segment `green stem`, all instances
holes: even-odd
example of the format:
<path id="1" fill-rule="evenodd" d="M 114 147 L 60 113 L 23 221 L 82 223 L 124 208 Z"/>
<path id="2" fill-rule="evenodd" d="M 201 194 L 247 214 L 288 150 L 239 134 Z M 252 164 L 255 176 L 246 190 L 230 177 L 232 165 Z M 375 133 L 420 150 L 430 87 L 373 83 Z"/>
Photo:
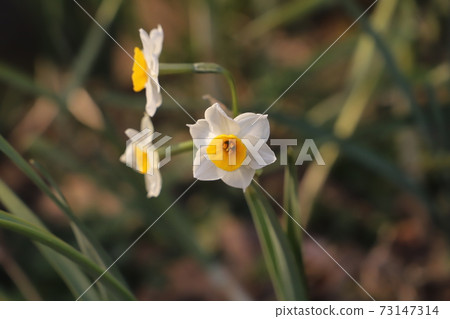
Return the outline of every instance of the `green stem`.
<path id="1" fill-rule="evenodd" d="M 253 219 L 261 246 L 267 269 L 269 273 L 276 294 L 279 300 L 306 300 L 307 298 L 305 281 L 301 273 L 301 266 L 297 264 L 290 245 L 286 236 L 281 227 L 276 214 L 267 199 L 259 189 L 261 186 L 254 181 L 245 191 L 244 194 Z M 259 185 L 257 189 L 255 185 Z"/>
<path id="2" fill-rule="evenodd" d="M 191 73 L 195 73 L 195 69 L 194 64 L 188 63 L 160 63 L 159 66 L 159 75 L 165 75 L 180 74 Z"/>
<path id="3" fill-rule="evenodd" d="M 298 192 L 298 179 L 297 175 L 298 171 L 295 162 L 295 158 L 292 147 L 289 147 L 287 151 L 288 153 L 288 163 L 285 167 L 283 194 L 283 206 L 285 210 L 290 213 L 295 220 L 300 221 L 301 219 Z M 306 275 L 304 267 L 302 249 L 302 235 L 300 227 L 285 213 L 284 218 L 285 230 L 288 241 L 291 247 L 294 258 L 297 263 L 298 269 L 302 283 L 305 288 L 305 296 L 307 296 L 307 292 Z"/>
<path id="4" fill-rule="evenodd" d="M 232 103 L 232 110 L 233 116 L 237 116 L 239 113 L 236 88 L 234 80 L 231 73 L 223 67 L 215 63 L 208 63 L 201 62 L 197 63 L 160 63 L 159 68 L 159 73 L 162 75 L 180 74 L 191 73 L 206 73 L 221 74 L 225 77 L 230 88 Z"/>
<path id="5" fill-rule="evenodd" d="M 422 132 L 425 139 L 428 144 L 431 145 L 432 140 L 429 127 L 426 121 L 426 118 L 418 102 L 414 93 L 413 88 L 404 73 L 400 68 L 394 56 L 386 43 L 374 27 L 373 24 L 364 17 L 362 17 L 360 23 L 365 32 L 371 36 L 379 51 L 385 61 L 386 66 L 386 70 L 390 72 L 409 103 L 411 112 L 417 122 L 419 128 Z M 359 16 L 360 10 L 354 0 L 345 0 L 343 3 L 346 9 L 355 17 Z"/>
<path id="6" fill-rule="evenodd" d="M 135 297 L 116 279 L 77 250 L 68 244 L 52 234 L 6 212 L 0 210 L 0 227 L 2 227 L 21 234 L 29 238 L 55 250 L 81 266 L 95 277 L 101 276 L 104 278 L 104 282 L 114 289 L 124 298 L 128 300 L 135 300 Z"/>
<path id="7" fill-rule="evenodd" d="M 173 145 L 171 150 L 171 154 L 174 155 L 180 154 L 188 151 L 192 151 L 193 149 L 193 141 L 191 140 L 187 140 L 189 141 L 185 141 L 178 144 Z"/>
<path id="8" fill-rule="evenodd" d="M 236 86 L 235 85 L 234 79 L 231 74 L 228 70 L 224 69 L 222 74 L 226 77 L 228 84 L 230 88 L 232 100 L 232 112 L 234 117 L 238 116 L 239 114 L 239 110 L 237 100 Z"/>
<path id="9" fill-rule="evenodd" d="M 171 154 L 172 156 L 184 153 L 192 150 L 193 148 L 193 142 L 192 140 L 188 140 L 188 141 L 181 142 L 177 144 L 171 145 Z M 165 155 L 165 149 L 161 148 L 157 150 L 159 151 L 158 152 L 159 156 L 162 157 Z"/>

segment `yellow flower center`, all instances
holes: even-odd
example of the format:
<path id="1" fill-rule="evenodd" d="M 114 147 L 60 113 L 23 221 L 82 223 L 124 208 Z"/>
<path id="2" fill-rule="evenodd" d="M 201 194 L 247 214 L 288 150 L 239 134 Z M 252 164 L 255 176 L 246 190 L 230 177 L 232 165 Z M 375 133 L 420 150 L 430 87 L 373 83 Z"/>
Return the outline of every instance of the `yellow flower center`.
<path id="1" fill-rule="evenodd" d="M 247 153 L 247 148 L 239 138 L 234 135 L 218 135 L 213 139 L 207 147 L 206 152 L 210 160 L 219 168 L 228 171 L 233 171 L 239 168 L 242 164 L 246 157 Z"/>
<path id="2" fill-rule="evenodd" d="M 143 150 L 136 146 L 135 147 L 136 165 L 136 169 L 139 173 L 146 174 L 148 171 L 148 167 L 147 162 L 148 164 L 148 159 L 147 152 Z"/>
<path id="3" fill-rule="evenodd" d="M 133 73 L 132 74 L 133 90 L 136 92 L 143 90 L 148 79 L 147 69 L 147 65 L 146 61 L 144 57 L 143 51 L 136 47 L 135 46 L 134 57 L 134 63 L 132 69 Z"/>

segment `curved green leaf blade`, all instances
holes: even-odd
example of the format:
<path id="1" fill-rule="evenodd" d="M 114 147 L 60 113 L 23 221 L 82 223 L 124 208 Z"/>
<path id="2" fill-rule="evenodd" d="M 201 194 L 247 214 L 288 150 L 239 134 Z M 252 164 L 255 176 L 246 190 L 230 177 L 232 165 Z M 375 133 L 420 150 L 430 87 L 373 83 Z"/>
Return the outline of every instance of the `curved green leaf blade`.
<path id="1" fill-rule="evenodd" d="M 279 300 L 306 300 L 306 293 L 304 285 L 301 279 L 300 268 L 296 262 L 286 237 L 274 212 L 264 196 L 251 184 L 245 191 L 245 197 L 253 218 L 269 273 L 276 293 Z"/>
<path id="2" fill-rule="evenodd" d="M 122 298 L 126 300 L 135 300 L 134 296 L 116 279 L 114 277 L 85 256 L 80 252 L 68 244 L 44 229 L 37 227 L 30 223 L 13 215 L 0 210 L 0 226 L 23 235 L 46 246 L 68 258 L 83 268 L 92 275 L 96 277 L 102 276 L 102 282 L 115 292 Z M 84 287 L 83 292 L 86 287 Z"/>
<path id="3" fill-rule="evenodd" d="M 80 270 L 78 266 L 65 257 L 57 253 L 53 250 L 39 243 L 35 243 L 38 249 L 44 257 L 54 269 L 65 283 L 75 298 L 78 297 L 89 286 L 91 282 L 84 273 Z M 45 226 L 27 206 L 14 194 L 4 182 L 0 178 L 0 201 L 10 212 L 34 225 L 46 230 Z M 100 300 L 96 289 L 93 289 L 83 296 L 83 300 Z"/>
<path id="4" fill-rule="evenodd" d="M 112 261 L 100 245 L 80 221 L 77 216 L 73 213 L 68 204 L 64 199 L 59 196 L 56 196 L 52 190 L 36 171 L 32 167 L 8 142 L 4 137 L 0 135 L 0 150 L 15 163 L 22 172 L 35 183 L 37 187 L 49 197 L 65 214 L 70 220 L 73 231 L 81 250 L 89 257 L 95 261 L 103 267 L 106 267 L 106 263 L 111 265 Z M 118 271 L 112 269 L 111 273 L 126 286 L 125 280 L 120 275 Z M 50 183 L 56 185 L 52 180 L 49 174 L 47 173 L 40 166 L 40 172 L 50 180 Z M 27 214 L 24 218 L 27 219 L 34 215 Z"/>
<path id="5" fill-rule="evenodd" d="M 299 268 L 300 275 L 305 288 L 306 286 L 306 277 L 304 271 L 304 267 L 302 255 L 302 235 L 301 230 L 293 220 L 294 219 L 299 221 L 301 220 L 298 193 L 298 188 L 297 167 L 295 164 L 295 159 L 292 153 L 292 148 L 288 148 L 288 165 L 285 166 L 284 185 L 284 193 L 283 206 L 286 211 L 290 213 L 293 219 L 286 215 L 284 220 L 286 229 L 285 230 L 288 241 L 292 248 L 292 251 L 296 262 Z"/>

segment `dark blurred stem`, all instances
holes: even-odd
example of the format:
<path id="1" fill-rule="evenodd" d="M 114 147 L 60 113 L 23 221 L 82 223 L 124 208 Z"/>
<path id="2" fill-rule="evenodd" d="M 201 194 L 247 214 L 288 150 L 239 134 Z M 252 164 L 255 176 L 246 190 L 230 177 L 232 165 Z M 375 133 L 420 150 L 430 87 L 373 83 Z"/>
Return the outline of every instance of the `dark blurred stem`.
<path id="1" fill-rule="evenodd" d="M 221 74 L 225 77 L 230 88 L 231 97 L 232 103 L 232 112 L 234 116 L 237 116 L 239 113 L 236 88 L 234 80 L 231 73 L 226 69 L 219 65 L 214 63 L 208 63 L 201 62 L 192 64 L 188 63 L 160 63 L 159 67 L 159 71 L 160 75 L 182 74 L 189 73 L 201 73 L 206 74 L 210 73 L 215 74 Z"/>
<path id="2" fill-rule="evenodd" d="M 73 75 L 63 91 L 62 95 L 65 100 L 69 97 L 73 90 L 81 86 L 93 68 L 94 63 L 99 55 L 105 40 L 108 35 L 104 30 L 108 30 L 115 19 L 123 0 L 103 0 L 96 13 L 94 19 L 102 26 L 100 27 L 95 23 L 92 24 L 81 49 L 72 67 Z"/>
<path id="3" fill-rule="evenodd" d="M 6 273 L 14 283 L 21 293 L 25 299 L 34 301 L 38 301 L 42 300 L 41 296 L 30 280 L 21 268 L 10 255 L 6 248 L 1 245 L 0 248 L 0 265 L 2 265 Z"/>
<path id="4" fill-rule="evenodd" d="M 61 98 L 56 93 L 51 90 L 41 86 L 37 83 L 27 74 L 23 73 L 19 70 L 11 67 L 1 62 L 0 63 L 0 81 L 17 88 L 25 92 L 39 96 L 43 96 L 48 98 L 54 101 L 60 105 L 62 102 Z"/>

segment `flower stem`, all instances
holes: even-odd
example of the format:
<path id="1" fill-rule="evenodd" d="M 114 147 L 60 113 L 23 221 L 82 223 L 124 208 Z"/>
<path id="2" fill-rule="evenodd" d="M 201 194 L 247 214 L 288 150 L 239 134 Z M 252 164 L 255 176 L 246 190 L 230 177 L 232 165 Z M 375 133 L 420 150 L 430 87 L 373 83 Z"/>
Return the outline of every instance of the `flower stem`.
<path id="1" fill-rule="evenodd" d="M 221 74 L 225 77 L 230 88 L 231 93 L 232 105 L 232 112 L 235 117 L 239 114 L 239 110 L 237 100 L 237 96 L 235 83 L 231 73 L 223 67 L 215 63 L 208 63 L 200 62 L 191 64 L 189 63 L 160 63 L 159 68 L 159 73 L 162 75 L 176 74 L 195 73 L 212 73 Z"/>
<path id="2" fill-rule="evenodd" d="M 194 73 L 195 71 L 194 64 L 186 63 L 160 63 L 159 66 L 159 74 L 162 75 L 182 74 L 187 73 Z"/>
<path id="3" fill-rule="evenodd" d="M 226 77 L 228 84 L 230 88 L 232 101 L 232 112 L 234 117 L 238 116 L 239 114 L 239 110 L 237 100 L 237 95 L 236 88 L 235 84 L 234 79 L 231 74 L 227 69 L 223 69 L 223 73 L 222 74 Z"/>
<path id="4" fill-rule="evenodd" d="M 183 142 L 182 142 L 170 146 L 171 150 L 170 154 L 172 156 L 184 153 L 189 151 L 193 149 L 193 142 L 192 140 L 188 140 Z M 166 156 L 165 155 L 165 153 L 166 149 L 162 148 L 161 148 L 157 150 L 160 157 Z"/>

